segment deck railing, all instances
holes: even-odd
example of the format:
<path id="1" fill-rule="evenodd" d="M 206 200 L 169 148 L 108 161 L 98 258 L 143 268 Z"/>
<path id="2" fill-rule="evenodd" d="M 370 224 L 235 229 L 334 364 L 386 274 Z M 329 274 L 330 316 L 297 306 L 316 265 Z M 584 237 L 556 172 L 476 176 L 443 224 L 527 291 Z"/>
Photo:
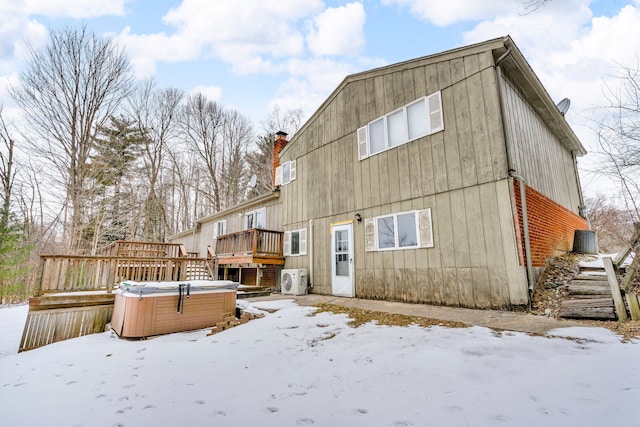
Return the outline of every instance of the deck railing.
<path id="1" fill-rule="evenodd" d="M 142 257 L 84 256 L 52 255 L 42 255 L 42 275 L 40 281 L 40 293 L 83 291 L 98 290 L 110 293 L 121 282 L 125 280 L 144 281 L 173 281 L 202 279 L 209 280 L 213 277 L 210 262 L 204 258 L 188 258 L 184 257 L 174 258 L 160 258 L 154 259 Z"/>
<path id="2" fill-rule="evenodd" d="M 164 258 L 174 258 L 185 257 L 188 255 L 182 244 L 150 242 L 128 241 L 116 241 L 106 246 L 98 249 L 98 255 L 102 256 L 123 257 L 141 257 Z"/>
<path id="3" fill-rule="evenodd" d="M 258 229 L 249 229 L 238 232 L 217 237 L 216 242 L 215 253 L 216 257 L 245 255 L 254 256 L 283 257 L 283 232 L 270 230 Z"/>

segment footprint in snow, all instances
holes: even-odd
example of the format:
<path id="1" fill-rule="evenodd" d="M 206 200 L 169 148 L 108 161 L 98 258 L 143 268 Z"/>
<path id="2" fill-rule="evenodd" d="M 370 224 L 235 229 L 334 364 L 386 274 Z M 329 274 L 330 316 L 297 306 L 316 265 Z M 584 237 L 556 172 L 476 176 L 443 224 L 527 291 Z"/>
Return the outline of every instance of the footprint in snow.
<path id="1" fill-rule="evenodd" d="M 404 420 L 400 420 L 402 421 L 398 421 L 394 422 L 394 426 L 403 427 L 415 425 L 410 421 Z"/>
<path id="2" fill-rule="evenodd" d="M 203 400 L 196 400 L 195 403 L 196 403 L 200 405 L 206 404 L 205 403 L 205 401 Z"/>
<path id="3" fill-rule="evenodd" d="M 116 413 L 121 414 L 122 414 L 134 408 L 132 406 L 128 406 L 126 407 L 121 409 L 117 411 L 116 412 Z"/>
<path id="4" fill-rule="evenodd" d="M 67 382 L 66 385 L 70 385 L 75 384 L 78 382 L 74 380 Z"/>
<path id="5" fill-rule="evenodd" d="M 135 352 L 140 353 L 146 351 L 146 348 L 144 347 L 142 348 L 141 348 Z"/>
<path id="6" fill-rule="evenodd" d="M 221 410 L 217 410 L 211 413 L 213 414 L 210 415 L 219 416 L 225 416 L 228 414 L 225 411 Z"/>
<path id="7" fill-rule="evenodd" d="M 355 410 L 358 413 L 363 414 L 367 414 L 368 412 L 368 410 L 366 409 L 359 408 Z"/>
<path id="8" fill-rule="evenodd" d="M 135 386 L 135 384 L 129 384 L 124 386 L 123 385 L 123 389 L 127 389 L 131 388 Z"/>
<path id="9" fill-rule="evenodd" d="M 308 425 L 316 423 L 314 422 L 316 421 L 310 418 L 301 418 L 297 420 L 296 419 L 296 424 L 299 425 Z"/>
<path id="10" fill-rule="evenodd" d="M 145 359 L 145 357 L 143 356 L 139 357 L 138 357 L 134 360 L 140 360 L 140 361 Z"/>
<path id="11" fill-rule="evenodd" d="M 274 413 L 275 413 L 279 411 L 279 409 L 275 407 L 268 407 L 266 408 L 269 412 Z"/>
<path id="12" fill-rule="evenodd" d="M 156 406 L 154 405 L 147 405 L 143 407 L 143 410 L 156 408 Z"/>

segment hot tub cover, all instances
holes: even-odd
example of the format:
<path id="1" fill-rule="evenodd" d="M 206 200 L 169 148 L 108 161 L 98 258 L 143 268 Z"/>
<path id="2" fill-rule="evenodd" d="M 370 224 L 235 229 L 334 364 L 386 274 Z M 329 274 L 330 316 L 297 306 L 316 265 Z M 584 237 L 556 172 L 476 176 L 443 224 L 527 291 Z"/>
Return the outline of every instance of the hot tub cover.
<path id="1" fill-rule="evenodd" d="M 132 293 L 136 295 L 143 295 L 178 291 L 182 286 L 182 289 L 186 289 L 190 292 L 221 290 L 237 290 L 238 283 L 227 280 L 193 280 L 165 282 L 140 282 L 127 280 L 120 283 L 120 293 Z"/>

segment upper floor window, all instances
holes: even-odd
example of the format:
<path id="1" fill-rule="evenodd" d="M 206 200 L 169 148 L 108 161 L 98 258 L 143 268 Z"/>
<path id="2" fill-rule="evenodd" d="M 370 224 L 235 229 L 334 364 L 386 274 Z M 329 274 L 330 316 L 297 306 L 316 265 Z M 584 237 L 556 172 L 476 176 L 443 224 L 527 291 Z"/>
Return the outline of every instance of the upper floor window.
<path id="1" fill-rule="evenodd" d="M 261 208 L 256 210 L 245 213 L 244 218 L 244 228 L 246 229 L 261 228 L 265 228 L 266 222 L 266 208 Z"/>
<path id="2" fill-rule="evenodd" d="M 444 124 L 441 101 L 441 92 L 439 91 L 428 96 L 420 98 L 392 112 L 374 120 L 365 126 L 358 129 L 357 135 L 359 150 L 359 159 L 363 159 L 415 139 L 443 130 Z"/>
<path id="3" fill-rule="evenodd" d="M 281 165 L 276 168 L 275 183 L 276 186 L 281 185 L 285 185 L 296 179 L 296 160 L 295 160 L 285 162 Z"/>
<path id="4" fill-rule="evenodd" d="M 365 220 L 366 251 L 377 251 L 399 249 L 405 249 L 423 247 L 434 247 L 431 214 L 430 209 L 385 215 Z"/>
<path id="5" fill-rule="evenodd" d="M 226 220 L 222 220 L 215 223 L 214 224 L 214 236 L 212 237 L 216 238 L 219 236 L 226 234 Z"/>

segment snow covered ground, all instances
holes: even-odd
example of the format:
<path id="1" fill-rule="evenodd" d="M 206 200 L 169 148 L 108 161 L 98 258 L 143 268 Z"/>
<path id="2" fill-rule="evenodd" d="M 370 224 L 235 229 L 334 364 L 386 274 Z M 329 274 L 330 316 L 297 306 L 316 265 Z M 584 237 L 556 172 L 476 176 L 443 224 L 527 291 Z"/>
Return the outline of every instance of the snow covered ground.
<path id="1" fill-rule="evenodd" d="M 327 313 L 312 315 L 314 308 L 298 306 L 291 300 L 249 303 L 249 309 L 278 309 L 262 318 L 209 337 L 206 330 L 168 335 L 145 341 L 125 341 L 110 333 L 97 334 L 55 344 L 16 355 L 27 307 L 0 308 L 0 426 L 287 426 L 306 425 L 329 426 L 579 426 L 632 425 L 638 421 L 637 403 L 640 399 L 639 342 L 623 343 L 613 333 L 601 328 L 571 328 L 553 331 L 554 338 L 530 336 L 520 333 L 500 333 L 481 327 L 461 329 L 380 326 L 371 324 L 351 329 L 346 316 Z"/>

